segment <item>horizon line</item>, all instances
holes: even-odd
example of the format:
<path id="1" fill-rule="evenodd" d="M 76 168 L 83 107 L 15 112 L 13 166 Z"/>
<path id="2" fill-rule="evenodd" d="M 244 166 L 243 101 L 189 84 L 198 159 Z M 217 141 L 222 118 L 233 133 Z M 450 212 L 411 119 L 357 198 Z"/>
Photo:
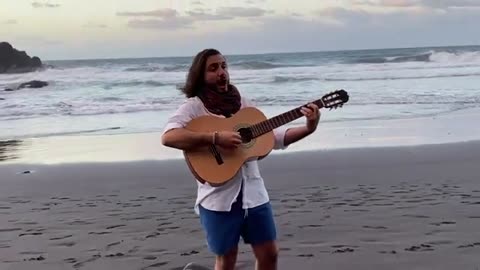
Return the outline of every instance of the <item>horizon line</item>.
<path id="1" fill-rule="evenodd" d="M 386 47 L 382 48 L 346 49 L 331 50 L 297 51 L 277 51 L 253 53 L 221 53 L 227 57 L 230 56 L 253 56 L 258 55 L 281 54 L 306 53 L 317 53 L 340 52 L 352 52 L 378 50 L 394 50 L 411 49 L 434 48 L 462 47 L 475 47 L 480 46 L 480 44 L 471 44 L 469 45 L 443 45 L 427 46 L 405 47 Z M 84 61 L 107 60 L 125 60 L 134 59 L 171 58 L 186 58 L 193 57 L 194 54 L 190 55 L 185 55 L 163 56 L 154 56 L 136 57 L 132 56 L 120 57 L 93 58 L 82 58 L 60 59 L 48 59 L 42 60 L 42 62 L 57 61 Z"/>

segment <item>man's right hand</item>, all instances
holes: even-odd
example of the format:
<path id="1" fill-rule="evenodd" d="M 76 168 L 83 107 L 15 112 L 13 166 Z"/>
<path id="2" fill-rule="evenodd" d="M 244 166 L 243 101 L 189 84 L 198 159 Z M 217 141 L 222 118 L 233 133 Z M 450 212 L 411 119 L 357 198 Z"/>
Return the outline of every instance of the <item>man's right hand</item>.
<path id="1" fill-rule="evenodd" d="M 222 147 L 226 148 L 230 148 L 230 149 L 238 147 L 238 145 L 242 143 L 242 140 L 240 135 L 239 132 L 227 131 L 220 131 L 222 132 L 218 132 L 217 137 L 216 144 Z"/>

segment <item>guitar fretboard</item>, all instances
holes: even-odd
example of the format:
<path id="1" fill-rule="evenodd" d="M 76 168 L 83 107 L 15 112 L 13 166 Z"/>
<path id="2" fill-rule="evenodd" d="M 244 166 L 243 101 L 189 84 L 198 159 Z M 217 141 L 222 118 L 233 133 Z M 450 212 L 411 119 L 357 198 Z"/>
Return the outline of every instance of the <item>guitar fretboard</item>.
<path id="1" fill-rule="evenodd" d="M 258 137 L 275 129 L 279 127 L 295 120 L 303 116 L 300 110 L 302 106 L 296 108 L 263 121 L 251 126 L 251 129 L 253 138 Z M 320 108 L 324 107 L 322 102 L 320 99 L 313 102 L 311 102 L 315 104 Z"/>

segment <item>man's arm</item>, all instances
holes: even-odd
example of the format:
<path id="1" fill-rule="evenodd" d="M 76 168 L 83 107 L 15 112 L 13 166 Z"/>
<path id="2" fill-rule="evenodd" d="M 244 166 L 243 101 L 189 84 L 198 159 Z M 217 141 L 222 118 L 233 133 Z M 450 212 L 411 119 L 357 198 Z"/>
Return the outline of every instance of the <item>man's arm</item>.
<path id="1" fill-rule="evenodd" d="M 166 146 L 182 150 L 188 150 L 200 146 L 211 144 L 213 141 L 213 133 L 203 133 L 190 131 L 184 128 L 190 120 L 191 121 L 196 115 L 195 110 L 195 104 L 191 100 L 187 100 L 182 104 L 178 108 L 168 119 L 163 133 L 161 139 L 161 143 Z"/>
<path id="2" fill-rule="evenodd" d="M 314 104 L 309 104 L 308 106 L 301 109 L 302 114 L 304 114 L 307 119 L 307 122 L 305 126 L 296 127 L 287 129 L 285 133 L 284 141 L 284 145 L 287 146 L 300 140 L 315 132 L 319 122 L 320 118 L 320 112 L 318 107 Z"/>
<path id="3" fill-rule="evenodd" d="M 313 133 L 313 131 L 309 131 L 307 127 L 305 126 L 299 126 L 301 127 L 288 128 L 286 131 L 284 141 L 284 145 L 287 146 L 300 140 L 304 138 Z"/>
<path id="4" fill-rule="evenodd" d="M 182 150 L 187 150 L 202 146 L 205 146 L 213 143 L 214 137 L 214 133 L 206 132 L 193 132 L 188 130 L 184 128 L 176 128 L 168 131 L 162 135 L 162 144 L 166 146 Z"/>
<path id="5" fill-rule="evenodd" d="M 191 103 L 186 102 L 179 107 L 169 118 L 166 125 L 163 133 L 161 139 L 162 144 L 168 147 L 184 150 L 190 150 L 196 148 L 213 144 L 228 148 L 233 148 L 238 146 L 241 142 L 241 137 L 239 133 L 231 131 L 207 132 L 196 132 L 188 130 L 185 127 L 196 115 Z"/>

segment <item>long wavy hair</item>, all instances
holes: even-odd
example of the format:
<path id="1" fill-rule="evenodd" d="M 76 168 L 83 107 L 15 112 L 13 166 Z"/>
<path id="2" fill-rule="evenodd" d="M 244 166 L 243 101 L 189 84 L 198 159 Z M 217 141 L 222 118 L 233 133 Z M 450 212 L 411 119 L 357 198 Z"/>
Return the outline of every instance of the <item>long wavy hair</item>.
<path id="1" fill-rule="evenodd" d="M 205 67 L 208 57 L 219 54 L 221 53 L 218 50 L 210 48 L 211 49 L 205 49 L 199 52 L 194 58 L 190 67 L 184 87 L 180 87 L 180 89 L 185 95 L 188 98 L 197 96 L 204 86 Z"/>

